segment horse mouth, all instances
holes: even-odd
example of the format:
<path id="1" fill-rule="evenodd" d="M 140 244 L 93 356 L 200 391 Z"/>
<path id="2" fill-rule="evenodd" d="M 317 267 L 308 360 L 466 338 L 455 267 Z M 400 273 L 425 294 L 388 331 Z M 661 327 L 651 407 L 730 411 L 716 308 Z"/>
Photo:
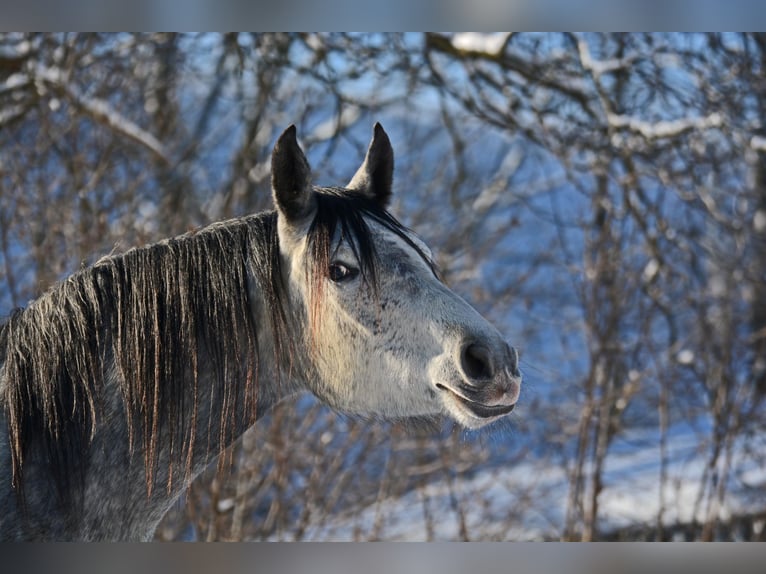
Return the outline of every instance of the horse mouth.
<path id="1" fill-rule="evenodd" d="M 448 392 L 451 398 L 477 418 L 486 419 L 501 417 L 513 411 L 515 404 L 505 405 L 490 405 L 470 400 L 456 393 L 446 386 L 438 383 L 436 387 L 440 390 Z"/>

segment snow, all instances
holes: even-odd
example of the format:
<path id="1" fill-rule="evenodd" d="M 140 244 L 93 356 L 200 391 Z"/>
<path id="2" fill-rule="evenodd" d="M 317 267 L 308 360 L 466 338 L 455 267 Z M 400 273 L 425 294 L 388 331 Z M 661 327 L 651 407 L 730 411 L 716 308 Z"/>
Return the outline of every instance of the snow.
<path id="1" fill-rule="evenodd" d="M 644 268 L 642 274 L 642 278 L 645 283 L 651 282 L 656 276 L 658 272 L 660 267 L 659 262 L 656 258 L 651 258 Z"/>
<path id="2" fill-rule="evenodd" d="M 235 506 L 236 501 L 232 498 L 226 498 L 218 501 L 216 509 L 218 513 L 224 513 L 232 510 Z"/>
<path id="3" fill-rule="evenodd" d="M 461 540 L 461 519 L 469 539 L 527 541 L 559 538 L 563 533 L 569 487 L 569 480 L 563 468 L 551 465 L 550 461 L 530 459 L 521 464 L 481 471 L 468 478 L 456 478 L 451 485 L 444 480 L 407 493 L 399 498 L 385 498 L 366 508 L 348 515 L 321 519 L 304 533 L 304 540 L 355 540 L 380 539 L 396 541 Z M 668 480 L 660 487 L 657 446 L 652 446 L 624 453 L 612 453 L 607 460 L 604 476 L 604 489 L 599 498 L 599 530 L 603 532 L 630 525 L 656 525 L 660 513 L 664 525 L 705 520 L 705 504 L 699 504 L 701 481 L 707 462 L 697 452 L 699 438 L 690 432 L 670 438 L 668 446 Z M 747 509 L 745 501 L 731 493 L 723 503 L 719 515 L 723 519 Z M 766 470 L 754 467 L 743 470 L 740 478 L 751 484 L 766 480 Z"/>
<path id="4" fill-rule="evenodd" d="M 759 136 L 753 136 L 750 141 L 750 147 L 754 150 L 764 152 L 762 151 L 766 151 L 766 138 Z"/>
<path id="5" fill-rule="evenodd" d="M 11 91 L 15 89 L 23 87 L 29 84 L 30 80 L 28 75 L 23 73 L 15 73 L 8 76 L 0 85 L 0 94 Z"/>
<path id="6" fill-rule="evenodd" d="M 14 45 L 4 44 L 0 44 L 0 58 L 8 60 L 17 60 L 22 59 L 31 54 L 33 46 L 28 40 L 22 40 Z"/>
<path id="7" fill-rule="evenodd" d="M 676 359 L 677 362 L 682 365 L 690 365 L 695 361 L 695 356 L 693 351 L 689 349 L 683 349 L 677 354 Z"/>
<path id="8" fill-rule="evenodd" d="M 5 109 L 0 110 L 0 127 L 18 117 L 24 113 L 25 109 L 23 106 L 12 106 Z"/>
<path id="9" fill-rule="evenodd" d="M 596 78 L 604 74 L 614 72 L 629 67 L 636 58 L 628 59 L 619 59 L 615 58 L 606 60 L 594 60 L 591 55 L 590 50 L 587 43 L 584 39 L 580 38 L 577 43 L 581 63 L 585 69 L 590 71 Z"/>
<path id="10" fill-rule="evenodd" d="M 451 43 L 456 49 L 464 51 L 481 52 L 487 53 L 493 55 L 498 55 L 502 50 L 506 42 L 510 35 L 509 33 L 472 33 L 459 33 L 452 36 Z"/>
<path id="11" fill-rule="evenodd" d="M 649 140 L 674 137 L 692 130 L 704 130 L 722 127 L 724 122 L 720 114 L 715 112 L 703 117 L 690 117 L 652 122 L 621 114 L 616 114 L 606 108 L 606 119 L 611 127 L 619 129 L 627 129 L 640 135 Z M 618 59 L 596 60 L 592 57 L 588 44 L 583 38 L 579 38 L 577 43 L 580 60 L 582 67 L 591 72 L 596 81 L 602 75 L 629 67 L 633 63 L 633 59 Z M 757 137 L 752 138 L 750 144 L 753 149 L 760 150 L 766 150 L 766 139 Z M 614 145 L 619 146 L 625 144 L 621 138 L 613 138 Z"/>
<path id="12" fill-rule="evenodd" d="M 766 232 L 766 210 L 758 210 L 755 214 L 753 220 L 753 225 L 754 231 L 760 234 Z"/>
<path id="13" fill-rule="evenodd" d="M 88 96 L 67 79 L 66 75 L 60 69 L 53 67 L 36 66 L 33 76 L 37 81 L 53 85 L 63 90 L 71 101 L 93 117 L 97 121 L 101 122 L 151 151 L 166 163 L 170 163 L 169 156 L 162 143 L 151 134 L 118 112 L 106 101 Z"/>
<path id="14" fill-rule="evenodd" d="M 673 120 L 650 122 L 626 115 L 607 113 L 607 121 L 614 128 L 626 129 L 638 133 L 648 140 L 673 137 L 692 130 L 702 130 L 720 127 L 724 123 L 721 114 L 713 113 L 704 117 L 681 118 Z"/>
<path id="15" fill-rule="evenodd" d="M 352 516 L 343 517 L 309 530 L 307 540 L 352 540 L 357 536 L 363 539 L 377 537 L 388 540 L 427 540 L 429 529 L 434 540 L 460 540 L 460 518 L 453 499 L 457 498 L 459 507 L 462 511 L 469 536 L 485 540 L 496 539 L 532 540 L 544 537 L 548 529 L 549 517 L 535 516 L 535 511 L 522 522 L 510 527 L 505 519 L 509 510 L 515 506 L 519 493 L 528 494 L 530 488 L 541 493 L 563 485 L 566 478 L 561 470 L 537 468 L 534 462 L 498 471 L 483 472 L 465 481 L 456 481 L 453 493 L 445 482 L 430 484 L 421 489 L 412 491 L 399 498 L 386 499 Z M 559 494 L 567 495 L 565 489 L 559 488 Z"/>

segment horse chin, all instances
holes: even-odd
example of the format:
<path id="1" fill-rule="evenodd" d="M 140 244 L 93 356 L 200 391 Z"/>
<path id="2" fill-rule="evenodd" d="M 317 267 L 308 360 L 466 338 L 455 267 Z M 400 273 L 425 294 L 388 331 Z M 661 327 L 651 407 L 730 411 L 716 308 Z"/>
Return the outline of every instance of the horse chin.
<path id="1" fill-rule="evenodd" d="M 460 424 L 469 429 L 478 429 L 483 427 L 503 418 L 513 411 L 515 404 L 505 405 L 489 405 L 473 401 L 461 396 L 452 390 L 447 386 L 440 384 L 436 384 L 437 388 L 441 394 L 443 403 L 448 414 Z"/>

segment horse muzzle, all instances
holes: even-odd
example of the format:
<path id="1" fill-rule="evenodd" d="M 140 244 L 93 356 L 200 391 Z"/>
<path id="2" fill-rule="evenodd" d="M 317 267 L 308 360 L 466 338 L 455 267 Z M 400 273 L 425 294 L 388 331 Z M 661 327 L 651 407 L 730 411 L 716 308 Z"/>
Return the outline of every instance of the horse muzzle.
<path id="1" fill-rule="evenodd" d="M 452 412 L 457 412 L 459 421 L 470 427 L 478 427 L 493 421 L 510 413 L 519 399 L 522 376 L 518 368 L 518 352 L 504 342 L 493 347 L 485 343 L 475 340 L 468 340 L 460 348 L 458 361 L 460 380 L 455 382 L 441 383 L 436 384 L 436 388 L 445 394 L 444 399 Z"/>

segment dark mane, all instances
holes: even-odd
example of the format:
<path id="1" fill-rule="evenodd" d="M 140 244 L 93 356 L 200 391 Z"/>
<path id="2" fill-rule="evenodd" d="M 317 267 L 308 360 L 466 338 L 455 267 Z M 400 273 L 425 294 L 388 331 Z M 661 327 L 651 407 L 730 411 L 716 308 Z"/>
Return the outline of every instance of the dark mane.
<path id="1" fill-rule="evenodd" d="M 107 377 L 115 377 L 122 395 L 131 450 L 140 442 L 146 466 L 147 488 L 151 492 L 157 460 L 157 441 L 162 430 L 169 433 L 172 457 L 189 471 L 196 438 L 194 431 L 199 404 L 197 389 L 200 360 L 213 366 L 222 390 L 219 437 L 226 441 L 233 431 L 234 396 L 246 396 L 245 416 L 255 419 L 258 341 L 248 294 L 250 282 L 263 291 L 271 309 L 270 318 L 277 340 L 287 341 L 275 212 L 210 226 L 200 231 L 104 259 L 66 279 L 23 310 L 16 311 L 0 331 L 0 400 L 7 420 L 15 489 L 23 491 L 23 462 L 33 439 L 41 441 L 62 503 L 71 502 L 70 495 L 82 485 L 84 455 L 104 410 L 102 388 Z"/>
<path id="2" fill-rule="evenodd" d="M 173 467 L 190 474 L 193 450 L 211 438 L 196 436 L 196 421 L 202 398 L 197 393 L 201 363 L 214 373 L 220 411 L 212 413 L 219 427 L 211 429 L 222 445 L 234 440 L 239 416 L 247 426 L 255 421 L 258 384 L 259 342 L 249 292 L 258 289 L 268 309 L 264 314 L 274 335 L 278 363 L 283 364 L 292 357 L 275 211 L 212 225 L 199 231 L 104 259 L 59 283 L 25 309 L 16 311 L 0 329 L 0 402 L 6 418 L 11 453 L 13 484 L 23 502 L 24 462 L 33 447 L 43 452 L 62 505 L 70 505 L 82 494 L 87 450 L 106 408 L 103 387 L 112 379 L 119 389 L 132 453 L 137 448 L 143 453 L 148 493 L 152 491 L 157 464 L 170 464 L 168 483 L 173 480 Z M 376 202 L 361 194 L 324 187 L 317 194 L 317 211 L 308 235 L 308 263 L 315 303 L 320 297 L 333 246 L 340 238 L 347 239 L 359 263 L 364 280 L 376 286 L 377 255 L 366 218 L 382 225 L 415 249 L 437 275 L 432 262 L 409 236 L 407 230 Z M 170 440 L 170 461 L 159 460 L 158 441 L 164 431 Z M 245 405 L 237 404 L 235 397 L 245 397 Z"/>

